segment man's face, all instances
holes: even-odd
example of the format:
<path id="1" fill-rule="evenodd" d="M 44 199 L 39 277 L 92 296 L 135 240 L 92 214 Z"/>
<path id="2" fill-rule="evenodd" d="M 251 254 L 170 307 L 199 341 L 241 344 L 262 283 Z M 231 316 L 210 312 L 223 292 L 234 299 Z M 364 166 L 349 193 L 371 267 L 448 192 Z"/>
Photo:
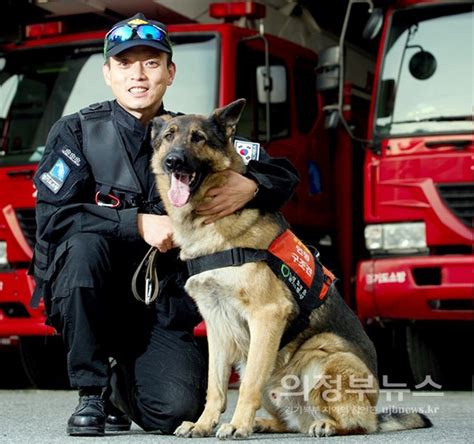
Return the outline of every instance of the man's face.
<path id="1" fill-rule="evenodd" d="M 172 84 L 175 73 L 175 64 L 167 65 L 167 54 L 145 46 L 137 46 L 124 51 L 109 59 L 109 63 L 104 65 L 103 70 L 105 81 L 111 89 L 119 104 L 130 113 L 145 123 L 154 117 L 162 102 L 163 97 L 168 86 Z"/>

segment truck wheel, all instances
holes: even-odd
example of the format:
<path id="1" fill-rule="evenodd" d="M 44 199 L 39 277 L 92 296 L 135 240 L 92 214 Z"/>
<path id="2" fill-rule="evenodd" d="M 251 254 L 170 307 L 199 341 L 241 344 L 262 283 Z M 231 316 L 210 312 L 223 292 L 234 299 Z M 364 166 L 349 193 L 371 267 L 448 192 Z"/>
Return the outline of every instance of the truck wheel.
<path id="1" fill-rule="evenodd" d="M 432 381 L 437 384 L 444 386 L 446 381 L 446 375 L 442 367 L 443 360 L 441 350 L 443 342 L 437 341 L 437 336 L 432 329 L 425 328 L 418 326 L 408 326 L 406 329 L 406 342 L 409 361 L 415 385 L 421 384 L 430 376 Z M 430 389 L 433 385 L 427 384 L 425 389 Z"/>
<path id="2" fill-rule="evenodd" d="M 20 337 L 20 354 L 23 367 L 29 381 L 34 388 L 41 389 L 52 389 L 61 390 L 70 389 L 70 386 L 67 374 L 66 355 L 61 337 L 35 337 Z"/>

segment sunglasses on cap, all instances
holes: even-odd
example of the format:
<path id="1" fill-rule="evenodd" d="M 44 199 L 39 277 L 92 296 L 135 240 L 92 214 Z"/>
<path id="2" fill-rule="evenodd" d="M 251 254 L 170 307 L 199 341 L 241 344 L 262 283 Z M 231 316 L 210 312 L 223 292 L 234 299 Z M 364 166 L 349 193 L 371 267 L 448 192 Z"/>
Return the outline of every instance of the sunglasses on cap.
<path id="1" fill-rule="evenodd" d="M 163 42 L 167 46 L 171 46 L 166 32 L 157 26 L 152 24 L 143 24 L 134 26 L 127 24 L 122 24 L 110 30 L 106 35 L 104 41 L 104 54 L 106 54 L 111 44 L 114 45 L 135 39 L 136 38 L 143 40 L 149 40 Z"/>

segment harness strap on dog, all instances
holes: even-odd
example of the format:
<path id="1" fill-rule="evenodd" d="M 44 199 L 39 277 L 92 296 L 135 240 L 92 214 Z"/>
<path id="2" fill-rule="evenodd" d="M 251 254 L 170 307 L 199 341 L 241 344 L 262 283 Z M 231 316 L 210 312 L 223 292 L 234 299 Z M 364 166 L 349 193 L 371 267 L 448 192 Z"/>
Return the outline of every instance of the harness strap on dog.
<path id="1" fill-rule="evenodd" d="M 186 262 L 188 270 L 190 276 L 201 273 L 205 271 L 232 266 L 239 266 L 249 262 L 255 262 L 267 260 L 269 256 L 268 251 L 248 248 L 235 248 L 207 255 L 188 260 Z"/>

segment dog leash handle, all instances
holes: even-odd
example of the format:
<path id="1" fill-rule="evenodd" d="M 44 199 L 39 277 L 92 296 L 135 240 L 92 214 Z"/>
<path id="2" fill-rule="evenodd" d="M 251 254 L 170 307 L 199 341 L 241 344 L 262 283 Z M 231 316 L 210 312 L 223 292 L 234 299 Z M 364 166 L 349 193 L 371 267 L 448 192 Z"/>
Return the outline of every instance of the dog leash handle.
<path id="1" fill-rule="evenodd" d="M 151 247 L 148 251 L 135 271 L 132 279 L 131 288 L 135 299 L 148 305 L 155 301 L 159 292 L 159 282 L 156 269 L 156 255 L 158 251 L 155 247 Z M 141 297 L 138 291 L 137 284 L 138 278 L 145 264 L 146 264 L 145 277 L 145 298 Z"/>

